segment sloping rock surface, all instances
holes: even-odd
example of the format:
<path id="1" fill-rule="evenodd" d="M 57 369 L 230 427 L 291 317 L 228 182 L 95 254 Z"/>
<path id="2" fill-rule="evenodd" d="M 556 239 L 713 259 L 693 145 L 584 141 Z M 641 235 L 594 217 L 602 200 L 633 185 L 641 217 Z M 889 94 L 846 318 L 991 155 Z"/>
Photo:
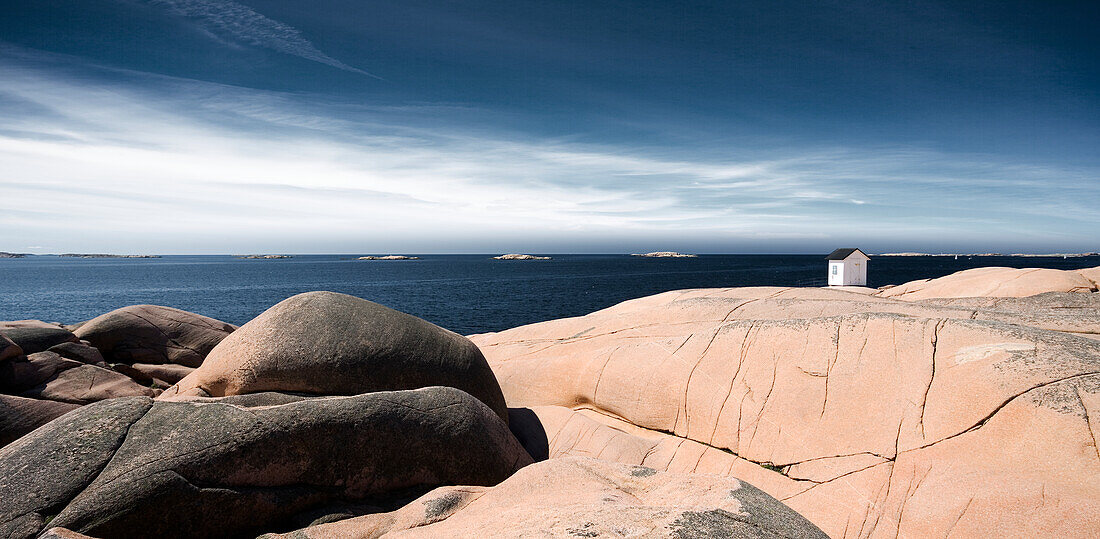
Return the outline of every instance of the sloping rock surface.
<path id="1" fill-rule="evenodd" d="M 681 537 L 742 537 L 825 538 L 825 534 L 801 516 L 753 486 L 733 478 L 696 474 L 673 474 L 644 467 L 615 464 L 595 459 L 575 457 L 556 459 L 529 466 L 495 487 L 455 486 L 439 487 L 395 512 L 369 515 L 311 527 L 281 536 L 270 535 L 266 538 L 305 539 L 400 537 Z"/>
<path id="2" fill-rule="evenodd" d="M 136 363 L 130 366 L 138 372 L 153 379 L 159 380 L 171 384 L 175 384 L 194 371 L 196 369 L 179 365 L 173 365 L 169 364 L 163 365 L 156 365 Z"/>
<path id="3" fill-rule="evenodd" d="M 323 395 L 356 394 L 382 390 L 409 389 L 438 385 L 459 388 L 479 399 L 507 422 L 507 411 L 501 391 L 482 353 L 468 339 L 420 319 L 356 297 L 329 292 L 311 292 L 291 297 L 270 308 L 219 343 L 200 367 L 162 395 L 164 399 L 190 395 L 220 396 L 269 391 L 297 392 Z"/>
<path id="4" fill-rule="evenodd" d="M 0 536 L 10 539 L 37 537 L 48 521 L 60 511 L 89 484 L 110 461 L 124 439 L 131 425 L 143 416 L 153 404 L 147 397 L 111 400 L 83 408 L 63 416 L 0 450 L 0 498 L 6 502 L 0 505 Z"/>
<path id="5" fill-rule="evenodd" d="M 194 368 L 199 366 L 208 353 L 223 339 L 235 330 L 234 326 L 208 317 L 168 307 L 152 305 L 134 305 L 114 310 L 88 321 L 80 326 L 74 333 L 80 338 L 88 341 L 101 352 L 108 362 L 159 364 L 176 364 Z"/>
<path id="6" fill-rule="evenodd" d="M 15 328 L 62 328 L 62 325 L 55 323 L 51 323 L 33 319 L 25 319 L 23 320 L 6 320 L 0 321 L 0 331 L 4 331 Z"/>
<path id="7" fill-rule="evenodd" d="M 552 321 L 470 338 L 484 350 L 511 406 L 530 407 L 545 427 L 549 456 L 580 454 L 673 470 L 732 474 L 745 478 L 783 501 L 834 537 L 982 536 L 1001 530 L 1026 530 L 1047 536 L 1088 536 L 1098 525 L 1100 461 L 1095 433 L 1100 433 L 1100 342 L 1062 333 L 1068 329 L 1095 331 L 1095 314 L 1082 322 L 1027 310 L 1027 297 L 1015 305 L 906 302 L 829 289 L 753 288 L 681 291 L 634 300 L 582 317 Z"/>
<path id="8" fill-rule="evenodd" d="M 10 359 L 16 358 L 24 355 L 24 350 L 0 332 L 0 362 Z"/>
<path id="9" fill-rule="evenodd" d="M 28 390 L 45 383 L 54 378 L 63 371 L 85 365 L 80 362 L 64 358 L 56 353 L 47 351 L 34 353 L 26 356 L 0 363 L 0 391 L 11 394 L 16 394 Z"/>
<path id="10" fill-rule="evenodd" d="M 0 395 L 0 447 L 4 446 L 39 427 L 68 412 L 78 408 L 78 405 L 47 400 L 41 400 L 9 395 Z"/>
<path id="11" fill-rule="evenodd" d="M 139 384 L 125 375 L 112 370 L 92 365 L 82 364 L 70 369 L 65 369 L 40 385 L 22 392 L 22 396 L 79 404 L 85 404 L 113 398 L 136 396 L 156 397 L 160 391 Z"/>
<path id="12" fill-rule="evenodd" d="M 66 342 L 79 342 L 72 332 L 55 326 L 48 327 L 19 327 L 0 329 L 0 333 L 19 346 L 24 354 L 32 354 L 45 351 L 51 347 Z"/>
<path id="13" fill-rule="evenodd" d="M 962 271 L 938 278 L 913 281 L 877 292 L 877 296 L 897 298 L 910 301 L 934 298 L 990 297 L 1023 297 L 1050 292 L 1088 293 L 1097 291 L 1100 280 L 1100 267 L 1080 270 L 1064 270 L 1036 268 L 981 267 Z"/>
<path id="14" fill-rule="evenodd" d="M 63 357 L 84 363 L 94 365 L 105 366 L 106 362 L 99 350 L 90 345 L 83 342 L 66 342 L 51 347 L 46 351 L 55 353 Z"/>
<path id="15" fill-rule="evenodd" d="M 466 393 L 452 388 L 433 387 L 411 391 L 381 392 L 350 397 L 310 398 L 273 406 L 241 406 L 208 399 L 202 402 L 157 402 L 147 398 L 121 398 L 85 406 L 0 449 L 0 499 L 12 501 L 0 506 L 0 536 L 14 539 L 36 537 L 48 525 L 98 537 L 241 537 L 289 526 L 296 514 L 337 503 L 380 499 L 445 484 L 494 485 L 531 460 L 494 412 Z"/>

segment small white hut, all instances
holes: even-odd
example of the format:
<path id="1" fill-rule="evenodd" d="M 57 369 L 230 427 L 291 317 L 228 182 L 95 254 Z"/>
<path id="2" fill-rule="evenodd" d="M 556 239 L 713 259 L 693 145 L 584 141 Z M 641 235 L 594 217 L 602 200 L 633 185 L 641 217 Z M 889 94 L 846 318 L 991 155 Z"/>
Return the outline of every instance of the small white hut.
<path id="1" fill-rule="evenodd" d="M 870 259 L 867 255 L 857 248 L 841 248 L 834 251 L 827 256 L 828 266 L 828 286 L 867 286 L 867 266 Z"/>

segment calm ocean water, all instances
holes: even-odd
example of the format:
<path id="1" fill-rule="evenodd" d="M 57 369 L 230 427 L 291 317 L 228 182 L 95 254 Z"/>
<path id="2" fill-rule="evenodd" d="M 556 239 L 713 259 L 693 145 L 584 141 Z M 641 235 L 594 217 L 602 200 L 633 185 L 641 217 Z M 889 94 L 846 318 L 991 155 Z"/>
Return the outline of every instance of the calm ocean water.
<path id="1" fill-rule="evenodd" d="M 44 256 L 0 260 L 0 320 L 31 318 L 68 323 L 84 320 L 125 305 L 148 303 L 171 306 L 241 325 L 282 299 L 304 291 L 329 290 L 359 296 L 420 317 L 462 334 L 495 331 L 538 321 L 585 314 L 630 299 L 676 289 L 714 287 L 823 284 L 825 269 L 824 255 L 704 255 L 697 258 L 654 259 L 617 255 L 557 255 L 548 261 L 496 261 L 488 255 L 425 255 L 415 261 L 359 261 L 348 255 L 303 255 L 288 259 L 266 260 L 239 259 L 229 256 L 167 256 L 157 259 L 84 259 Z M 964 269 L 983 266 L 1039 267 L 1066 269 L 1100 266 L 1100 256 L 1075 258 L 961 257 L 874 257 L 869 266 L 869 286 L 897 284 L 914 279 L 936 277 Z"/>

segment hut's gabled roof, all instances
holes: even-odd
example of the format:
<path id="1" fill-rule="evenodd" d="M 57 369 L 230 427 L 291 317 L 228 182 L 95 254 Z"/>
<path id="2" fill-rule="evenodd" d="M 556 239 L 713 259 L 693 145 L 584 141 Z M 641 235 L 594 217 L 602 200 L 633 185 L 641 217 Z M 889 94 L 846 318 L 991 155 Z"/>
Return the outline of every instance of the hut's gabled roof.
<path id="1" fill-rule="evenodd" d="M 857 248 L 841 248 L 835 250 L 826 257 L 826 260 L 845 260 L 854 253 L 857 252 L 869 259 L 870 257 Z"/>

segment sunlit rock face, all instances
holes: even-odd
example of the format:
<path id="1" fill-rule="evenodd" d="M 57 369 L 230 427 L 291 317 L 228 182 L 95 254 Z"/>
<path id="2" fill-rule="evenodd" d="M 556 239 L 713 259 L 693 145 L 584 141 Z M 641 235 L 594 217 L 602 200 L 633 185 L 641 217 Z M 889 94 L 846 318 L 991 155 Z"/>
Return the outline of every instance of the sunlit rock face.
<path id="1" fill-rule="evenodd" d="M 545 431 L 548 456 L 584 455 L 679 472 L 689 471 L 737 476 L 780 499 L 834 537 L 978 535 L 1023 528 L 1042 535 L 1085 536 L 1094 528 L 1100 490 L 1100 462 L 1094 435 L 1100 415 L 1100 342 L 1071 334 L 1097 332 L 1096 294 L 1068 294 L 1085 298 L 1087 317 L 1056 315 L 1051 294 L 1005 301 L 905 301 L 842 290 L 820 289 L 746 288 L 670 292 L 627 302 L 597 313 L 470 337 L 485 352 L 511 407 L 529 407 Z"/>
<path id="2" fill-rule="evenodd" d="M 495 487 L 451 486 L 437 489 L 393 512 L 368 515 L 337 522 L 313 526 L 283 535 L 266 537 L 270 539 L 402 536 L 421 538 L 450 537 L 754 537 L 826 538 L 817 527 L 778 501 L 753 486 L 733 478 L 710 475 L 661 472 L 648 467 L 623 465 L 591 458 L 567 457 L 530 465 Z"/>

